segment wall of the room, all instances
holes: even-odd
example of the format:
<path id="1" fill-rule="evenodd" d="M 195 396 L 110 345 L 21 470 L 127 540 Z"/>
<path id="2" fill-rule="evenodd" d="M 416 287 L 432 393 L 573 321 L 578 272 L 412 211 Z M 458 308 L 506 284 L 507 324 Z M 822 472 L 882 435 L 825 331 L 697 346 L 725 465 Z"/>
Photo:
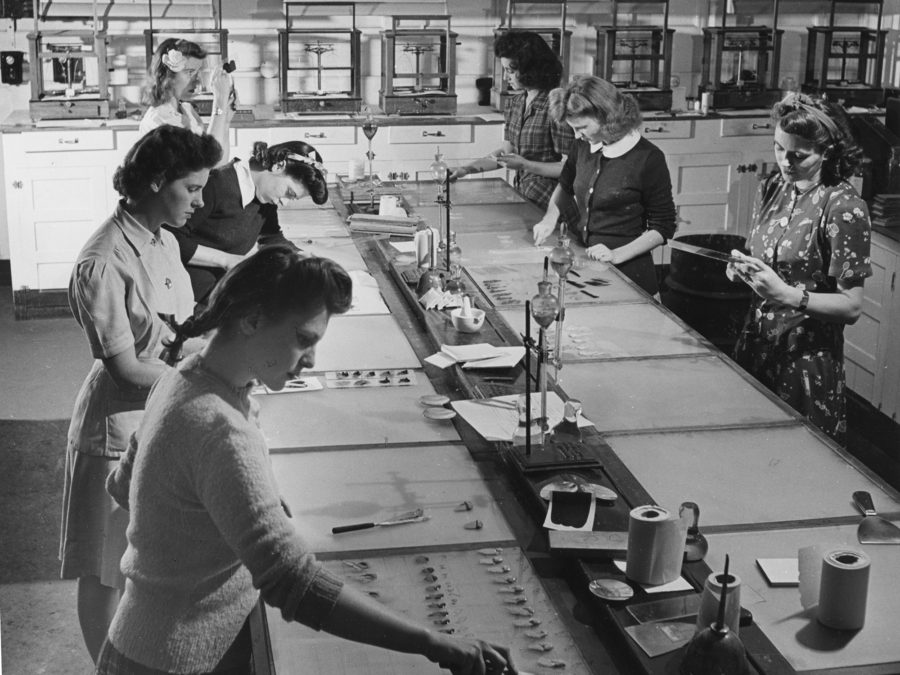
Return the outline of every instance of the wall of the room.
<path id="1" fill-rule="evenodd" d="M 460 105 L 477 102 L 476 78 L 492 74 L 492 32 L 505 12 L 506 0 L 396 0 L 388 3 L 356 2 L 357 26 L 362 32 L 362 88 L 364 101 L 377 106 L 381 75 L 380 32 L 390 27 L 390 16 L 409 14 L 450 15 L 457 38 L 457 92 Z M 284 26 L 283 4 L 277 0 L 222 0 L 222 26 L 229 30 L 229 57 L 237 61 L 236 84 L 242 104 L 273 103 L 279 99 L 278 79 L 262 77 L 259 67 L 264 63 L 278 65 L 277 29 Z M 110 68 L 115 70 L 111 92 L 113 106 L 120 97 L 132 104 L 138 104 L 145 66 L 143 31 L 148 27 L 146 3 L 115 3 L 109 15 L 133 14 L 130 18 L 109 19 L 107 30 L 111 37 L 108 58 Z M 709 2 L 702 0 L 670 0 L 670 26 L 675 29 L 671 73 L 679 78 L 689 96 L 697 94 L 702 48 L 702 27 L 708 25 Z M 816 0 L 781 3 L 780 27 L 784 29 L 781 76 L 801 81 L 808 25 L 827 24 L 827 3 Z M 609 22 L 603 18 L 612 3 L 568 1 L 568 25 L 572 32 L 570 73 L 593 72 L 596 34 L 594 26 Z M 890 29 L 884 72 L 884 86 L 900 87 L 900 49 L 898 43 L 900 0 L 886 0 L 883 27 Z M 28 51 L 27 34 L 34 29 L 32 19 L 0 19 L 0 50 Z M 520 27 L 558 25 L 558 10 L 547 3 L 521 3 L 513 24 Z M 0 84 L 0 121 L 13 112 L 27 110 L 30 93 L 26 64 L 26 82 L 20 85 Z M 154 27 L 212 27 L 211 21 L 198 18 L 155 19 Z M 0 190 L 0 260 L 9 258 L 5 208 Z M 43 23 L 41 29 L 79 25 L 79 21 Z M 763 1 L 750 3 L 754 12 L 764 11 L 772 4 Z"/>

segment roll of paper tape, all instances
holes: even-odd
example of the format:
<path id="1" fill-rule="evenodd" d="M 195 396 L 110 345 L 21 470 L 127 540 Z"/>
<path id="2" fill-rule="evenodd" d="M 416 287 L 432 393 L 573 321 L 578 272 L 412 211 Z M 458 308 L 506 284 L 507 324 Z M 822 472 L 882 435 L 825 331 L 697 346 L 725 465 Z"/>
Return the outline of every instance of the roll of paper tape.
<path id="1" fill-rule="evenodd" d="M 686 534 L 686 530 L 677 515 L 659 506 L 649 505 L 635 508 L 629 513 L 628 546 L 626 556 L 626 574 L 628 578 L 639 583 L 658 585 L 668 583 L 680 577 Z"/>
<path id="2" fill-rule="evenodd" d="M 348 161 L 348 179 L 351 181 L 361 180 L 364 175 L 364 166 L 362 160 L 352 159 Z"/>
<path id="3" fill-rule="evenodd" d="M 870 558 L 861 551 L 848 548 L 829 551 L 823 556 L 817 617 L 821 623 L 832 628 L 843 630 L 856 630 L 862 628 L 865 622 L 870 564 Z"/>

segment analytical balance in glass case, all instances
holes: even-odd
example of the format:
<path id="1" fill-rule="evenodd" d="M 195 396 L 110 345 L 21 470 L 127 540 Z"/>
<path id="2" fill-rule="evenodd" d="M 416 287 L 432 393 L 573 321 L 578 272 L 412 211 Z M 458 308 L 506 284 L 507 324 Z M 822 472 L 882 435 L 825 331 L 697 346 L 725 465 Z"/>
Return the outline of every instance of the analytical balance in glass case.
<path id="1" fill-rule="evenodd" d="M 454 114 L 457 108 L 457 96 L 455 92 L 456 64 L 456 33 L 451 32 L 449 15 L 407 15 L 392 17 L 392 29 L 382 32 L 382 63 L 381 88 L 379 93 L 380 105 L 385 114 Z"/>
<path id="2" fill-rule="evenodd" d="M 632 2 L 620 2 L 613 0 L 609 24 L 596 26 L 597 38 L 595 73 L 636 98 L 642 110 L 669 110 L 672 106 L 672 93 L 670 85 L 671 54 L 674 30 L 668 27 L 669 8 L 667 0 L 640 0 Z"/>
<path id="3" fill-rule="evenodd" d="M 783 93 L 779 87 L 779 63 L 783 30 L 777 28 L 779 0 L 714 0 L 710 3 L 711 21 L 719 24 L 703 28 L 703 49 L 702 70 L 699 92 L 709 94 L 709 106 L 713 108 L 767 108 L 780 99 Z M 758 18 L 767 21 L 769 25 L 758 25 L 753 22 Z"/>
<path id="4" fill-rule="evenodd" d="M 870 106 L 883 104 L 885 96 L 882 86 L 882 75 L 887 30 L 882 29 L 883 2 L 839 2 L 832 0 L 829 4 L 828 26 L 808 26 L 808 40 L 805 73 L 802 91 L 813 94 L 824 95 L 833 100 L 842 100 L 845 105 Z"/>
<path id="5" fill-rule="evenodd" d="M 360 64 L 360 32 L 356 27 L 356 3 L 308 2 L 285 2 L 285 28 L 279 30 L 280 83 L 282 112 L 309 113 L 332 112 L 358 113 L 361 107 Z M 335 23 L 344 24 L 335 28 Z"/>
<path id="6" fill-rule="evenodd" d="M 33 120 L 50 119 L 106 119 L 110 115 L 107 57 L 108 38 L 105 32 L 97 29 L 98 20 L 95 14 L 92 29 L 66 29 L 40 30 L 39 19 L 41 15 L 40 0 L 34 0 L 34 31 L 28 34 L 30 56 L 31 82 L 30 116 Z"/>
<path id="7" fill-rule="evenodd" d="M 525 3 L 514 0 L 507 0 L 505 19 L 493 32 L 495 42 L 500 35 L 509 31 L 520 30 L 533 32 L 541 36 L 559 58 L 563 69 L 561 84 L 568 80 L 571 31 L 566 30 L 567 14 L 567 3 L 563 0 Z M 504 112 L 507 99 L 511 94 L 504 73 L 500 58 L 495 56 L 493 68 L 493 82 L 491 90 L 491 105 L 494 110 Z M 525 25 L 524 19 L 513 26 L 514 19 L 517 15 L 517 7 L 520 3 L 524 7 L 518 8 L 518 17 L 528 16 L 532 19 L 542 20 L 547 19 L 546 23 L 540 26 Z M 545 17 L 546 12 L 540 13 L 541 6 L 550 5 L 552 10 L 560 12 L 558 17 Z M 559 21 L 557 26 L 546 26 L 552 21 Z"/>

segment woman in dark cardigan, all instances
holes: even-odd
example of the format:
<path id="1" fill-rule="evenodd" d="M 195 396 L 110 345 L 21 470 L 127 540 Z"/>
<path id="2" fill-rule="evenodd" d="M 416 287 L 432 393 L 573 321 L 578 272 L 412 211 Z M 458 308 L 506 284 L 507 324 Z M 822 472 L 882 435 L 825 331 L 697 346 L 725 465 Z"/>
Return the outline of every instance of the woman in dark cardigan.
<path id="1" fill-rule="evenodd" d="M 316 204 L 324 204 L 328 198 L 325 169 L 321 157 L 314 147 L 301 141 L 290 141 L 270 147 L 261 142 L 254 143 L 253 157 L 246 163 L 236 160 L 213 171 L 203 192 L 203 206 L 195 211 L 184 228 L 173 232 L 178 240 L 182 261 L 189 272 L 196 302 L 203 303 L 216 282 L 231 268 L 261 246 L 273 243 L 288 243 L 279 226 L 277 207 L 287 201 L 309 196 Z"/>
<path id="2" fill-rule="evenodd" d="M 641 115 L 634 97 L 621 92 L 611 83 L 593 76 L 581 76 L 565 87 L 550 92 L 550 111 L 555 120 L 568 122 L 576 137 L 545 216 L 533 229 L 535 244 L 543 243 L 556 229 L 560 214 L 570 212 L 573 203 L 579 211 L 579 222 L 569 224 L 573 232 L 586 247 L 589 257 L 614 265 L 651 295 L 659 292 L 651 250 L 665 243 L 676 231 L 676 215 L 669 172 L 663 152 L 640 134 Z"/>

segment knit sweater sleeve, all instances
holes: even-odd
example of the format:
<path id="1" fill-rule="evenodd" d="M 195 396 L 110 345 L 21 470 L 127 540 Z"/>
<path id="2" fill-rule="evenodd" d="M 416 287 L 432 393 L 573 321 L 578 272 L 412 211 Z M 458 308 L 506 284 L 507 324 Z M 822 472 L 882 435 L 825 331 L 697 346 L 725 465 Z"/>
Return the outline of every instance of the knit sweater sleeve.
<path id="1" fill-rule="evenodd" d="M 664 154 L 654 145 L 649 152 L 643 173 L 643 187 L 645 215 L 647 229 L 658 231 L 666 241 L 674 235 L 676 230 L 676 211 L 672 191 L 671 179 Z"/>
<path id="2" fill-rule="evenodd" d="M 199 496 L 225 541 L 249 570 L 255 587 L 259 589 L 265 601 L 280 610 L 285 620 L 295 620 L 318 630 L 336 602 L 343 582 L 321 567 L 293 527 L 283 510 L 265 444 L 259 431 L 249 421 L 246 429 L 222 427 L 206 441 L 195 465 L 193 479 Z"/>

